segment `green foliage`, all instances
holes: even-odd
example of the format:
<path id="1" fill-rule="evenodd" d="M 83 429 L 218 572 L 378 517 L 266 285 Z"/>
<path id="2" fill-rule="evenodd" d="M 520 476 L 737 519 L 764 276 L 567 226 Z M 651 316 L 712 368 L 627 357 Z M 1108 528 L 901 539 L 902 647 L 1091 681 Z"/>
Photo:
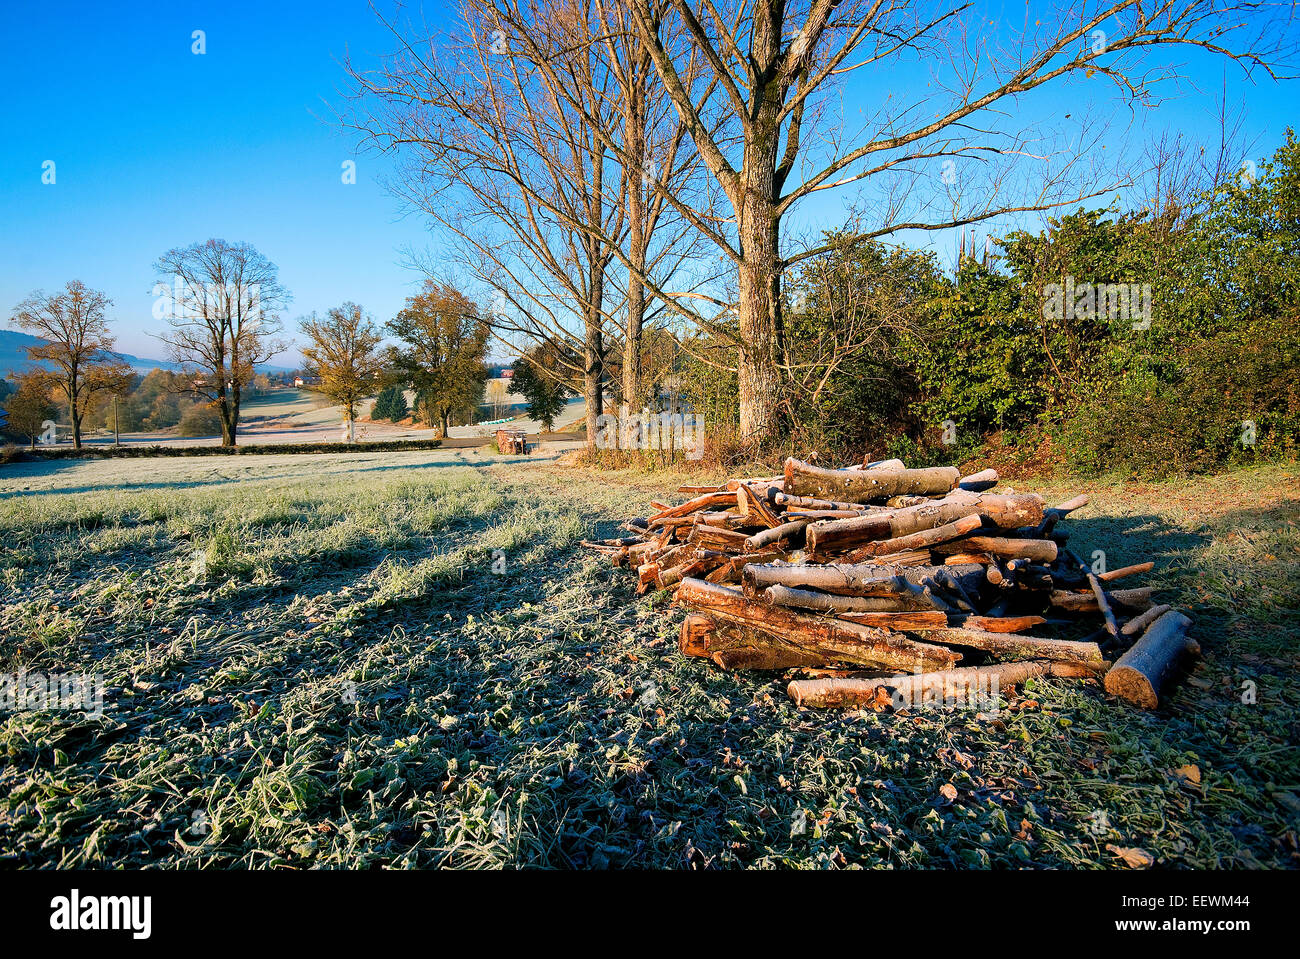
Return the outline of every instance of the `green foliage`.
<path id="1" fill-rule="evenodd" d="M 404 391 L 398 386 L 389 386 L 382 390 L 378 395 L 372 408 L 371 415 L 371 420 L 387 420 L 396 422 L 405 418 L 409 413 Z"/>
<path id="2" fill-rule="evenodd" d="M 821 451 L 836 451 L 851 459 L 882 450 L 882 438 L 918 428 L 912 408 L 919 386 L 906 346 L 931 315 L 935 301 L 949 285 L 932 253 L 888 246 L 843 232 L 826 236 L 827 251 L 804 261 L 787 285 L 786 336 L 789 360 L 785 407 L 801 447 Z"/>
<path id="3" fill-rule="evenodd" d="M 181 419 L 179 426 L 179 432 L 181 436 L 190 437 L 199 437 L 221 435 L 221 422 L 220 415 L 215 405 L 211 404 L 197 404 L 187 409 Z"/>
<path id="4" fill-rule="evenodd" d="M 473 408 L 479 402 L 488 373 L 486 365 L 488 326 L 469 299 L 451 286 L 437 284 L 430 279 L 419 294 L 408 299 L 404 308 L 386 327 L 403 344 L 388 351 L 387 359 L 394 381 L 411 384 L 416 394 L 415 412 L 428 424 L 438 426 L 445 436 L 451 413 Z"/>
<path id="5" fill-rule="evenodd" d="M 1300 146 L 1292 133 L 1255 179 L 1233 180 L 1187 207 L 1127 213 L 1082 210 L 1050 220 L 1042 233 L 1015 232 L 998 241 L 996 255 L 981 262 L 966 256 L 951 281 L 909 250 L 886 255 L 878 245 L 834 235 L 826 252 L 789 280 L 787 404 L 799 443 L 840 459 L 885 452 L 918 463 L 971 458 L 988 434 L 1052 435 L 1054 447 L 1075 470 L 1156 474 L 1193 471 L 1295 455 L 1300 439 L 1296 392 L 1300 301 Z M 889 310 L 896 298 L 910 305 L 907 310 Z"/>
<path id="6" fill-rule="evenodd" d="M 542 423 L 547 431 L 554 430 L 554 420 L 564 409 L 567 398 L 572 392 L 564 382 L 564 367 L 551 347 L 543 343 L 522 356 L 513 366 L 512 389 L 527 399 L 527 416 Z"/>

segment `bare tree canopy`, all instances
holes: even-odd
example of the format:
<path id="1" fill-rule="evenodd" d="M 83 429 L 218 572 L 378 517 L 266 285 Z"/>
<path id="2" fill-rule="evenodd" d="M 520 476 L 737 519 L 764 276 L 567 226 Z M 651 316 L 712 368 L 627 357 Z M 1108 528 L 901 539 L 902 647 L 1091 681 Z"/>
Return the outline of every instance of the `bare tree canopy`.
<path id="1" fill-rule="evenodd" d="M 105 311 L 112 301 L 103 293 L 74 280 L 62 291 L 52 294 L 37 291 L 19 304 L 10 322 L 17 328 L 40 337 L 47 342 L 27 349 L 29 359 L 53 368 L 49 375 L 53 387 L 69 405 L 74 448 L 81 449 L 81 423 L 98 393 L 118 387 L 130 370 L 114 352 L 115 340 L 109 329 Z"/>
<path id="2" fill-rule="evenodd" d="M 257 368 L 286 347 L 277 337 L 281 330 L 278 313 L 292 298 L 278 280 L 278 267 L 249 244 L 212 239 L 166 252 L 154 267 L 162 279 L 154 288 L 155 295 L 170 299 L 165 316 L 171 330 L 160 337 L 189 378 L 189 392 L 208 399 L 220 416 L 223 446 L 235 446 L 243 392 Z"/>

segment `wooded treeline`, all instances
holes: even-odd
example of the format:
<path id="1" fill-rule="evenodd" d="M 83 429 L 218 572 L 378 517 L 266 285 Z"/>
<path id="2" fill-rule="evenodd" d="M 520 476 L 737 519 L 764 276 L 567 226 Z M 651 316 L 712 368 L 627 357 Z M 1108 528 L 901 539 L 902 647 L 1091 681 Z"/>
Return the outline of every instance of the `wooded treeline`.
<path id="1" fill-rule="evenodd" d="M 1104 128 L 1060 141 L 1022 112 L 1073 85 L 1107 86 L 1128 108 L 1146 105 L 1178 72 L 1164 63 L 1175 50 L 1197 48 L 1266 75 L 1295 52 L 1286 17 L 1255 6 L 1171 0 L 1154 9 L 1124 1 L 1046 4 L 1022 25 L 978 4 L 648 0 L 463 0 L 450 30 L 435 34 L 398 12 L 388 21 L 396 52 L 374 64 L 348 63 L 356 94 L 344 118 L 369 143 L 399 159 L 395 192 L 452 238 L 437 255 L 494 292 L 493 329 L 519 353 L 546 357 L 535 370 L 586 396 L 589 438 L 606 403 L 659 406 L 664 382 L 694 390 L 713 430 L 731 423 L 735 440 L 748 446 L 810 432 L 816 407 L 833 402 L 899 419 L 896 436 L 916 435 L 931 413 L 924 383 L 939 381 L 944 358 L 909 358 L 902 340 L 942 353 L 929 306 L 942 297 L 949 320 L 1001 304 L 961 300 L 983 282 L 993 297 L 1005 293 L 964 260 L 955 283 L 924 253 L 877 246 L 903 231 L 947 231 L 1005 215 L 1070 210 L 1133 182 L 1125 163 L 1103 163 Z M 859 214 L 848 227 L 817 237 L 797 236 L 798 208 L 824 191 L 858 191 Z M 809 290 L 841 266 L 844 293 L 874 292 L 869 309 L 849 305 L 829 326 L 804 307 Z M 1078 275 L 1082 282 L 1154 283 L 1165 261 L 1138 257 Z M 943 414 L 962 434 L 1011 412 L 973 390 L 967 410 Z M 1051 268 L 1017 266 L 1012 253 L 1029 255 L 1028 239 L 1004 238 L 1010 281 L 1024 285 Z M 1080 391 L 1078 364 L 1062 366 L 1061 344 L 1043 336 L 1055 377 Z M 931 61 L 959 79 L 918 85 L 906 79 Z M 1013 401 L 1020 421 L 1061 405 Z M 875 83 L 891 93 L 852 109 Z M 850 399 L 843 383 L 850 367 L 863 376 Z M 1129 215 L 1110 228 L 1120 236 L 1138 223 Z M 1062 393 L 1031 380 L 1015 389 Z"/>

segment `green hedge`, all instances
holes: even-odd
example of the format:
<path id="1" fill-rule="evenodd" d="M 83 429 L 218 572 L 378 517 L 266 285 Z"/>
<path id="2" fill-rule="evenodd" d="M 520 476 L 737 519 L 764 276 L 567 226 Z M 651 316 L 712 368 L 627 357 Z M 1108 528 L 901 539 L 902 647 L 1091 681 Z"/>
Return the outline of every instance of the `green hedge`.
<path id="1" fill-rule="evenodd" d="M 68 448 L 52 449 L 18 449 L 12 460 L 42 460 L 67 459 L 255 455 L 338 453 L 431 450 L 440 448 L 442 440 L 397 440 L 348 443 L 333 442 L 246 446 L 229 448 L 218 446 L 119 446 L 85 446 L 80 451 Z"/>

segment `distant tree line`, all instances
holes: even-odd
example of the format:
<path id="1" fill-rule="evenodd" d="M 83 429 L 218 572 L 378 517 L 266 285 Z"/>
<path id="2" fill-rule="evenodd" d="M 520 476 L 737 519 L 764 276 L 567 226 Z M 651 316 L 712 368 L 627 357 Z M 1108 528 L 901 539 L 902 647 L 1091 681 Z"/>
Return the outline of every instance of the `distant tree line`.
<path id="1" fill-rule="evenodd" d="M 107 314 L 111 299 L 75 280 L 56 293 L 35 292 L 16 307 L 9 324 L 39 337 L 41 343 L 26 350 L 33 366 L 0 389 L 10 433 L 35 444 L 50 420 L 70 422 L 73 447 L 80 450 L 85 429 L 109 429 L 116 433 L 175 429 L 182 436 L 220 435 L 223 447 L 236 445 L 246 398 L 273 390 L 276 381 L 257 368 L 288 347 L 279 316 L 292 298 L 279 281 L 277 267 L 251 245 L 214 239 L 169 251 L 155 265 L 160 278 L 154 289 L 167 328 L 160 336 L 175 368 L 138 374 L 117 353 Z M 429 281 L 382 330 L 360 305 L 351 302 L 301 319 L 305 376 L 312 378 L 311 388 L 342 408 L 348 440 L 364 399 L 382 391 L 383 402 L 374 418 L 401 419 L 407 415 L 404 389 L 415 392 L 414 416 L 444 437 L 454 416 L 472 418 L 488 375 L 489 324 L 484 313 L 453 285 Z M 397 342 L 385 347 L 385 333 Z"/>

